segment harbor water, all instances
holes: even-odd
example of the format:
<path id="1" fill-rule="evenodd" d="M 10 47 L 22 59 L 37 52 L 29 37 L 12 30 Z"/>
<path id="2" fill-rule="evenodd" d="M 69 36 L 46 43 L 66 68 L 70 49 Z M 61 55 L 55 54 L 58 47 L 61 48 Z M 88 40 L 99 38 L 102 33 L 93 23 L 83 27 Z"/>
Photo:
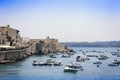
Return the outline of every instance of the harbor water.
<path id="1" fill-rule="evenodd" d="M 103 48 L 91 47 L 93 48 L 87 47 L 70 47 L 77 52 L 69 58 L 65 58 L 61 57 L 62 55 L 63 54 L 57 55 L 56 54 L 57 58 L 53 58 L 52 60 L 58 61 L 58 60 L 62 61 L 63 65 L 61 66 L 32 66 L 33 60 L 39 61 L 43 61 L 50 57 L 47 55 L 38 55 L 30 56 L 29 58 L 25 58 L 27 59 L 15 63 L 5 64 L 0 64 L 0 80 L 120 80 L 120 66 L 108 66 L 108 64 L 112 62 L 115 59 L 120 60 L 120 57 L 115 56 L 111 54 L 111 51 L 115 51 L 119 49 L 120 49 L 120 48 Z M 90 60 L 88 60 L 83 62 L 79 62 L 80 64 L 83 68 L 83 70 L 79 70 L 77 73 L 65 72 L 64 73 L 64 69 L 65 65 L 76 61 L 76 57 L 78 56 L 82 56 L 83 57 L 87 55 L 88 54 L 95 54 L 97 55 L 102 54 L 106 54 L 109 58 L 106 60 L 101 60 L 102 64 L 98 67 L 92 62 L 97 61 L 97 58 L 95 57 L 90 57 Z M 85 52 L 88 51 L 98 51 L 103 52 L 105 53 L 89 52 L 88 52 L 83 55 L 79 50 L 81 50 Z"/>

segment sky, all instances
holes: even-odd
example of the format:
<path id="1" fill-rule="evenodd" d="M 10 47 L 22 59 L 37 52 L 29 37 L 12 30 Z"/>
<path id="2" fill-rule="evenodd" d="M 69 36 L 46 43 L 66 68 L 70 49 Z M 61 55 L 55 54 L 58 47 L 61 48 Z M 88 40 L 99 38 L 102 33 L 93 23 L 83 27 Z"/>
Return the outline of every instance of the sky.
<path id="1" fill-rule="evenodd" d="M 120 31 L 120 0 L 0 0 L 0 26 L 5 26 L 9 24 L 11 27 L 20 30 L 21 37 L 26 37 L 38 39 L 45 38 L 48 36 L 52 37 L 50 38 L 55 38 L 59 39 L 60 42 L 69 42 L 73 41 L 76 42 L 87 41 L 91 42 L 96 41 L 116 41 L 120 40 L 120 35 L 119 37 Z"/>

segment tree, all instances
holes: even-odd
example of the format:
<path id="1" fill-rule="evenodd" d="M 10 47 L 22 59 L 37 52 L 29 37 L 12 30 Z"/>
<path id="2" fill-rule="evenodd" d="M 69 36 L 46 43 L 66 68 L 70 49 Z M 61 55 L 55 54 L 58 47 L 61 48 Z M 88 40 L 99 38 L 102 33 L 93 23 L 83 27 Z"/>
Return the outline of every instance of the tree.
<path id="1" fill-rule="evenodd" d="M 44 43 L 44 41 L 40 40 L 39 43 Z"/>
<path id="2" fill-rule="evenodd" d="M 12 46 L 13 45 L 14 39 L 10 38 L 12 37 L 8 35 L 8 32 L 6 35 L 7 42 L 10 42 L 10 46 Z"/>

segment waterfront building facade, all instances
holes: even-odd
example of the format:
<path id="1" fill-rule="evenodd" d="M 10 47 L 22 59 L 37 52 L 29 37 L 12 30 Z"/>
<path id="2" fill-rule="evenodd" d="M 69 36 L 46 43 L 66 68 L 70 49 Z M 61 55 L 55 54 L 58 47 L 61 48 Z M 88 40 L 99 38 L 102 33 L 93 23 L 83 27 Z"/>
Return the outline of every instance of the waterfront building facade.
<path id="1" fill-rule="evenodd" d="M 11 46 L 19 47 L 20 41 L 20 37 L 19 30 L 14 29 L 9 26 L 11 25 L 6 25 L 8 26 L 0 26 L 0 45 L 4 45 Z"/>

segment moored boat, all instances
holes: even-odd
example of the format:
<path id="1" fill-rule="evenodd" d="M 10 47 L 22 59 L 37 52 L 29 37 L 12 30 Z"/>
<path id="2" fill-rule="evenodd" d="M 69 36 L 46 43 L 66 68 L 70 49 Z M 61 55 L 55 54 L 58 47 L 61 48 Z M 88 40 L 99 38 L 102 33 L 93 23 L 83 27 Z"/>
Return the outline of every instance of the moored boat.
<path id="1" fill-rule="evenodd" d="M 68 54 L 64 54 L 60 57 L 69 58 L 70 58 L 70 55 Z"/>
<path id="2" fill-rule="evenodd" d="M 72 68 L 67 66 L 64 68 L 64 72 L 78 72 L 78 69 Z"/>
<path id="3" fill-rule="evenodd" d="M 67 66 L 71 68 L 76 68 L 74 69 L 78 68 L 82 68 L 82 66 L 77 62 L 72 62 L 69 64 L 65 66 Z"/>
<path id="4" fill-rule="evenodd" d="M 57 58 L 55 54 L 51 53 L 53 54 L 49 54 L 49 57 L 52 58 Z"/>
<path id="5" fill-rule="evenodd" d="M 97 62 L 93 62 L 93 64 L 102 64 L 102 62 L 100 61 L 95 61 Z"/>
<path id="6" fill-rule="evenodd" d="M 38 64 L 38 62 L 33 62 L 32 64 L 33 66 L 37 66 Z"/>
<path id="7" fill-rule="evenodd" d="M 109 66 L 119 66 L 119 64 L 111 63 L 109 64 L 107 65 Z"/>
<path id="8" fill-rule="evenodd" d="M 62 62 L 60 61 L 56 61 L 55 63 L 54 61 L 54 66 L 62 66 Z"/>

